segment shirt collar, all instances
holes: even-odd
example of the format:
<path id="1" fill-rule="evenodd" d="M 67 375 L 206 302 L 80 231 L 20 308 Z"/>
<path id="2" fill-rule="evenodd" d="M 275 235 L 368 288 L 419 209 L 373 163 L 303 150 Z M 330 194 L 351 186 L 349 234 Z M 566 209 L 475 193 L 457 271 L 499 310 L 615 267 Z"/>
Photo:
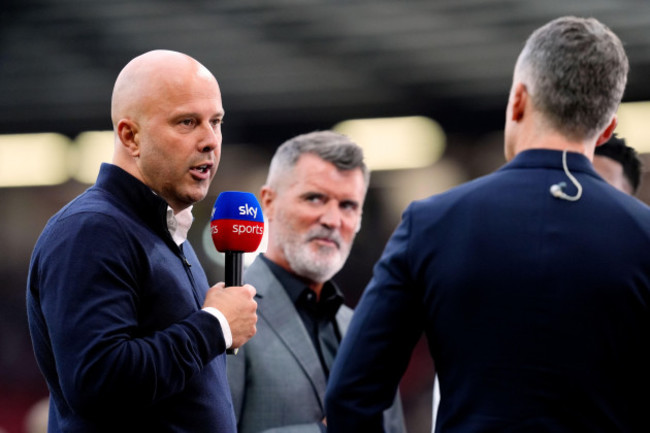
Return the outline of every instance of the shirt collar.
<path id="1" fill-rule="evenodd" d="M 344 301 L 343 297 L 337 289 L 335 285 L 332 281 L 327 281 L 323 286 L 319 301 L 316 301 L 315 294 L 310 288 L 304 286 L 304 288 L 295 304 L 298 306 L 302 306 L 312 312 L 311 313 L 329 320 L 334 320 L 336 314 Z"/>
<path id="2" fill-rule="evenodd" d="M 309 307 L 318 309 L 321 313 L 330 318 L 333 318 L 340 307 L 344 302 L 344 298 L 339 289 L 333 280 L 326 281 L 321 292 L 320 302 L 316 303 L 315 298 L 315 294 L 303 281 L 262 254 L 260 256 L 267 264 L 272 272 L 284 288 L 293 303 L 297 306 Z"/>
<path id="3" fill-rule="evenodd" d="M 194 218 L 192 214 L 193 205 L 175 214 L 174 213 L 171 207 L 168 206 L 166 215 L 167 227 L 175 243 L 179 246 L 187 239 L 187 235 Z"/>

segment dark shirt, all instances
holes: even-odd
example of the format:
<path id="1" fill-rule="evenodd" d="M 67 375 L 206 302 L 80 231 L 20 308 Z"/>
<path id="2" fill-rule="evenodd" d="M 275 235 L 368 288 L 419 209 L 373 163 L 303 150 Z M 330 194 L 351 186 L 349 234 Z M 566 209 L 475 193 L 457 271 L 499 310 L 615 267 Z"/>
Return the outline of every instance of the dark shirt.
<path id="1" fill-rule="evenodd" d="M 336 351 L 341 340 L 341 335 L 335 320 L 336 313 L 345 300 L 335 283 L 331 280 L 324 283 L 319 300 L 314 291 L 308 287 L 304 281 L 262 255 L 262 258 L 282 285 L 295 306 L 304 325 L 312 340 L 326 375 L 328 376 L 332 358 Z M 328 357 L 328 347 L 330 352 Z"/>

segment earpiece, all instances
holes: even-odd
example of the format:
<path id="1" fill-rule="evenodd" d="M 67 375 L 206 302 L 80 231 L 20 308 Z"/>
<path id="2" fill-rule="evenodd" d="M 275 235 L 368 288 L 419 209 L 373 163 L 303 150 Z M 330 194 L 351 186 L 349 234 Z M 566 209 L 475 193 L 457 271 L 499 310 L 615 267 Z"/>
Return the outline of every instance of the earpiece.
<path id="1" fill-rule="evenodd" d="M 563 195 L 567 195 L 561 190 L 566 186 L 566 183 L 562 182 L 558 184 L 553 184 L 550 188 L 550 194 L 554 197 L 558 198 L 562 198 Z"/>
<path id="2" fill-rule="evenodd" d="M 567 194 L 562 189 L 567 186 L 565 182 L 561 182 L 551 186 L 549 191 L 552 196 L 559 199 L 570 201 L 576 201 L 581 197 L 581 189 L 576 196 L 571 196 Z"/>
<path id="3" fill-rule="evenodd" d="M 582 194 L 582 186 L 574 176 L 569 171 L 566 159 L 567 151 L 568 150 L 564 150 L 562 157 L 563 168 L 565 173 L 575 186 L 577 190 L 576 196 L 571 196 L 567 194 L 563 191 L 563 188 L 566 187 L 566 183 L 562 182 L 555 184 L 551 185 L 549 191 L 552 196 L 556 198 L 568 201 L 576 201 L 580 199 Z"/>

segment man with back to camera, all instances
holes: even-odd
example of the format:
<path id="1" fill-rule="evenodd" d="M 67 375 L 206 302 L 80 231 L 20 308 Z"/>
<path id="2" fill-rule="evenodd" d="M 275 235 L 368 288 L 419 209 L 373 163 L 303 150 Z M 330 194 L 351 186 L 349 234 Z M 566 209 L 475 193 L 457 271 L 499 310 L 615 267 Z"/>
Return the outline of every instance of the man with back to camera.
<path id="1" fill-rule="evenodd" d="M 607 142 L 600 146 L 596 147 L 593 162 L 595 170 L 611 185 L 624 192 L 631 195 L 635 195 L 640 184 L 641 178 L 641 162 L 635 149 L 626 145 L 625 139 L 618 137 L 615 133 Z"/>
<path id="2" fill-rule="evenodd" d="M 629 64 L 620 40 L 605 26 L 593 18 L 562 17 L 542 26 L 529 37 L 516 63 L 506 114 L 504 145 L 507 164 L 496 172 L 410 205 L 376 265 L 373 276 L 360 301 L 332 369 L 325 399 L 329 432 L 382 432 L 380 411 L 388 405 L 422 330 L 426 333 L 440 383 L 441 400 L 436 422 L 436 432 L 649 432 L 650 345 L 650 207 L 604 183 L 590 164 L 596 146 L 608 140 L 617 124 L 615 114 L 625 87 Z"/>
<path id="3" fill-rule="evenodd" d="M 362 149 L 347 137 L 332 131 L 317 131 L 292 138 L 278 148 L 271 162 L 266 184 L 260 189 L 261 205 L 268 223 L 268 245 L 265 253 L 257 257 L 244 274 L 244 281 L 256 286 L 259 318 L 256 337 L 243 346 L 237 355 L 228 359 L 228 376 L 240 433 L 267 432 L 317 433 L 326 430 L 323 400 L 331 363 L 353 311 L 343 304 L 343 298 L 332 277 L 343 267 L 361 223 L 362 209 L 369 182 L 369 172 L 364 162 Z M 405 431 L 400 401 L 398 397 L 385 415 L 390 432 L 399 433 Z"/>
<path id="4" fill-rule="evenodd" d="M 631 195 L 635 195 L 641 180 L 641 168 L 642 164 L 637 153 L 633 148 L 626 145 L 625 139 L 619 137 L 614 133 L 610 139 L 605 143 L 596 147 L 593 159 L 593 164 L 594 168 L 599 175 L 610 184 L 625 193 Z M 435 378 L 433 393 L 433 411 L 432 424 L 435 428 L 437 410 L 440 398 L 439 382 Z"/>
<path id="5" fill-rule="evenodd" d="M 96 183 L 51 218 L 35 245 L 29 272 L 27 294 L 28 319 L 36 358 L 50 390 L 49 432 L 214 432 L 236 433 L 236 427 L 226 372 L 226 348 L 238 348 L 255 334 L 256 314 L 255 289 L 249 285 L 225 288 L 223 282 L 210 287 L 204 272 L 186 236 L 192 222 L 191 206 L 206 196 L 221 157 L 221 124 L 224 114 L 219 86 L 213 75 L 195 59 L 177 52 L 156 49 L 135 58 L 120 72 L 113 90 L 111 111 L 115 137 L 113 164 L 102 164 Z"/>

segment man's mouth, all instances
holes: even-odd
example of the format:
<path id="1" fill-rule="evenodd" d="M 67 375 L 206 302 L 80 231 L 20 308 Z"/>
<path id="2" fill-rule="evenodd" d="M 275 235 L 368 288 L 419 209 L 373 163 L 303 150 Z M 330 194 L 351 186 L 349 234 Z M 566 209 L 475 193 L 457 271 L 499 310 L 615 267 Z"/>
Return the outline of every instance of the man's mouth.
<path id="1" fill-rule="evenodd" d="M 208 163 L 204 164 L 203 164 L 195 166 L 190 168 L 190 172 L 196 177 L 203 180 L 209 177 L 212 164 Z"/>
<path id="2" fill-rule="evenodd" d="M 310 240 L 315 241 L 320 244 L 324 244 L 332 247 L 339 248 L 339 244 L 335 239 L 320 237 L 315 237 Z"/>

